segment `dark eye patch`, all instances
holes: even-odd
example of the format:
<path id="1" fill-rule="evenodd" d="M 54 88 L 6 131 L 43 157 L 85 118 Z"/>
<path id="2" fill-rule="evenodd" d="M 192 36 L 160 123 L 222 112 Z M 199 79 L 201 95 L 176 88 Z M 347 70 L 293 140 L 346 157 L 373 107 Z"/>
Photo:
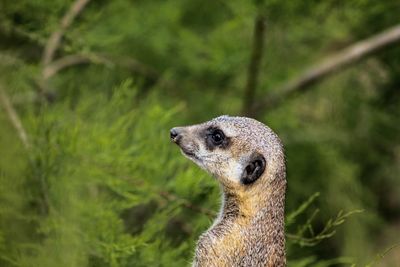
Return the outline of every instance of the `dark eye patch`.
<path id="1" fill-rule="evenodd" d="M 216 127 L 210 127 L 205 130 L 204 136 L 205 134 L 205 142 L 207 149 L 212 151 L 213 150 L 218 147 L 219 148 L 225 149 L 229 147 L 230 143 L 230 138 L 226 136 L 222 130 Z"/>

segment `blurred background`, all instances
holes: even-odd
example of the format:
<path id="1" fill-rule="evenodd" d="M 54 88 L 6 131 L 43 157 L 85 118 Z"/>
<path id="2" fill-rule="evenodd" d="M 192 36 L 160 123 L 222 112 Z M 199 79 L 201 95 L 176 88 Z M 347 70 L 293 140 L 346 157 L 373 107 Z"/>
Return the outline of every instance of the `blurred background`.
<path id="1" fill-rule="evenodd" d="M 400 198 L 400 2 L 396 0 L 313 1 L 295 1 L 115 0 L 111 1 L 67 0 L 0 0 L 0 266 L 189 266 L 198 236 L 209 227 L 219 208 L 220 192 L 216 181 L 180 155 L 178 148 L 169 142 L 169 129 L 174 126 L 198 123 L 223 114 L 251 116 L 267 124 L 279 134 L 286 148 L 288 173 L 287 210 L 287 258 L 290 266 L 364 266 L 376 261 L 375 266 L 400 266 Z"/>

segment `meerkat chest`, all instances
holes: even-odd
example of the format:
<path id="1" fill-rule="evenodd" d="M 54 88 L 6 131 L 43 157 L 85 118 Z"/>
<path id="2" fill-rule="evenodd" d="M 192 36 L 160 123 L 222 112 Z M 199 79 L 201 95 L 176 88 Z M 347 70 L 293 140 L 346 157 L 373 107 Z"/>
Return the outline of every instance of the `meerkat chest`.
<path id="1" fill-rule="evenodd" d="M 212 267 L 251 266 L 266 266 L 281 267 L 285 266 L 284 251 L 280 250 L 277 243 L 273 242 L 269 242 L 265 239 L 266 235 L 253 227 L 234 226 L 229 229 L 220 229 L 217 227 L 208 231 L 201 236 L 197 245 L 193 266 L 199 267 L 208 266 Z"/>
<path id="2" fill-rule="evenodd" d="M 195 255 L 195 260 L 193 266 L 233 266 L 241 261 L 244 257 L 246 253 L 246 241 L 241 230 L 235 227 L 231 229 L 219 229 L 217 227 L 208 231 L 201 236 L 198 242 Z"/>

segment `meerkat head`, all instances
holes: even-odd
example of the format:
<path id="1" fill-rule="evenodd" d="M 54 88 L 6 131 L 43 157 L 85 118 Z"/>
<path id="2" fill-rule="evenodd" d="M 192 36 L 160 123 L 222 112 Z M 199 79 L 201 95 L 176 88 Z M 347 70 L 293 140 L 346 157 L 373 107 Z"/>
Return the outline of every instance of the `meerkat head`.
<path id="1" fill-rule="evenodd" d="M 210 173 L 219 180 L 224 187 L 231 188 L 247 188 L 252 187 L 256 184 L 262 184 L 267 185 L 276 179 L 284 179 L 285 168 L 283 148 L 279 139 L 273 131 L 262 123 L 250 118 L 240 117 L 220 116 L 210 121 L 200 124 L 182 127 L 176 127 L 170 130 L 171 139 L 180 147 L 183 154 L 185 156 Z"/>

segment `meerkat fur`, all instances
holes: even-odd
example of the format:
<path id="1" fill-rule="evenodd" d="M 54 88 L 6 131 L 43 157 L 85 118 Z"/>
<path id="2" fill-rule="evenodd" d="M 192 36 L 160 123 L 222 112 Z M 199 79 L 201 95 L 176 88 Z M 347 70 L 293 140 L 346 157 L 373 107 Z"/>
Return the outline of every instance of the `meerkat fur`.
<path id="1" fill-rule="evenodd" d="M 223 195 L 220 213 L 210 228 L 199 237 L 192 266 L 197 267 L 209 266 L 213 267 L 250 266 L 272 266 L 277 267 L 286 266 L 285 251 L 284 220 L 284 205 L 286 186 L 286 172 L 284 152 L 282 144 L 278 137 L 269 127 L 254 119 L 243 117 L 233 117 L 224 115 L 200 124 L 171 129 L 171 138 L 180 148 L 184 156 L 188 158 L 215 177 L 220 183 Z"/>

